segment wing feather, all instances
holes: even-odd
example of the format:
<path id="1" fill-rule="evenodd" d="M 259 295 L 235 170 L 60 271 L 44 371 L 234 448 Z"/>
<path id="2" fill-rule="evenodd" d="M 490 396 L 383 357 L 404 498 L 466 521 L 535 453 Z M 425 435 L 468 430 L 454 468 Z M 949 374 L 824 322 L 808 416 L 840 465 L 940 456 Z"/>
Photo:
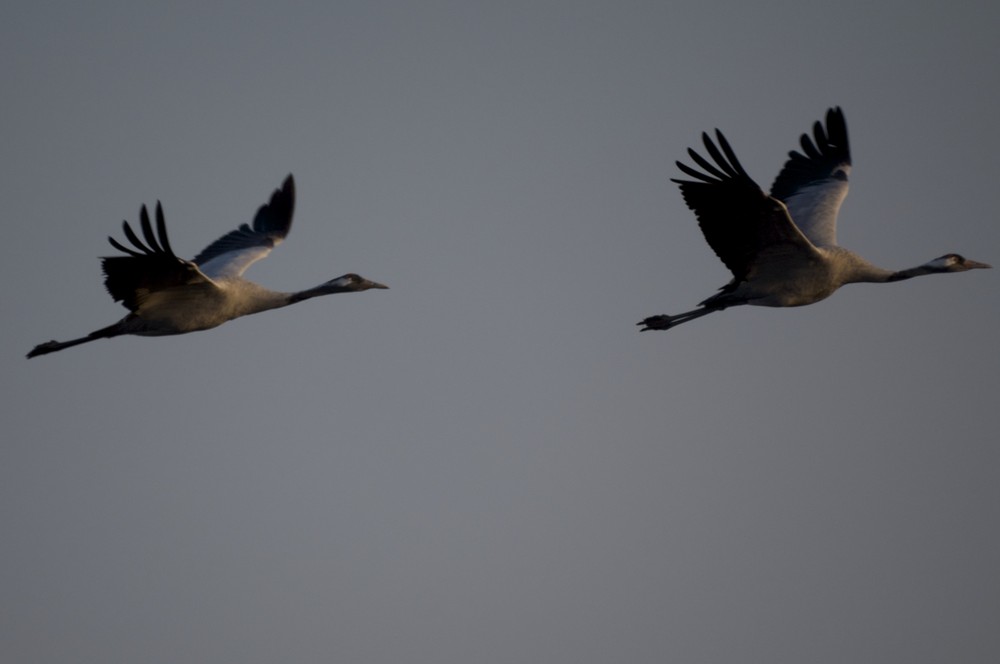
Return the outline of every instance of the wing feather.
<path id="1" fill-rule="evenodd" d="M 695 214 L 707 242 L 738 281 L 745 279 L 752 268 L 756 258 L 761 252 L 774 250 L 780 245 L 789 250 L 807 253 L 816 253 L 816 249 L 795 225 L 782 202 L 764 193 L 745 171 L 725 137 L 716 129 L 718 145 L 705 133 L 702 137 L 705 149 L 715 163 L 711 163 L 692 149 L 688 152 L 694 162 L 703 169 L 705 174 L 677 161 L 679 169 L 696 180 L 671 180 L 679 185 L 685 202 Z"/>
<path id="2" fill-rule="evenodd" d="M 164 215 L 160 202 L 158 200 L 156 210 L 157 228 L 163 251 L 170 254 L 174 253 L 168 239 Z"/>
<path id="3" fill-rule="evenodd" d="M 157 227 L 158 237 L 154 235 L 145 204 L 140 211 L 140 224 L 146 242 L 141 241 L 127 221 L 123 221 L 123 232 L 135 248 L 129 248 L 113 238 L 108 238 L 111 245 L 128 255 L 101 258 L 106 288 L 115 301 L 120 301 L 131 311 L 136 311 L 149 293 L 184 285 L 199 285 L 215 287 L 214 283 L 203 274 L 194 263 L 178 258 L 170 248 L 162 208 L 158 202 L 157 209 Z"/>
<path id="4" fill-rule="evenodd" d="M 163 253 L 164 251 L 158 242 L 151 225 L 147 209 L 144 205 L 141 210 L 140 219 L 142 231 L 147 244 L 154 252 Z"/>
<path id="5" fill-rule="evenodd" d="M 848 192 L 848 177 L 852 168 L 845 117 L 841 109 L 837 107 L 828 110 L 826 114 L 826 128 L 818 121 L 814 124 L 812 138 L 804 133 L 799 140 L 803 152 L 791 151 L 787 160 L 771 188 L 771 195 L 785 203 L 794 222 L 816 246 L 836 246 L 836 225 L 840 207 Z"/>
<path id="6" fill-rule="evenodd" d="M 211 243 L 193 259 L 204 273 L 213 278 L 227 278 L 238 277 L 253 263 L 265 257 L 287 236 L 292 222 L 295 200 L 295 189 L 293 177 L 289 175 L 278 190 L 274 191 L 269 201 L 258 209 L 251 226 L 245 223 Z"/>

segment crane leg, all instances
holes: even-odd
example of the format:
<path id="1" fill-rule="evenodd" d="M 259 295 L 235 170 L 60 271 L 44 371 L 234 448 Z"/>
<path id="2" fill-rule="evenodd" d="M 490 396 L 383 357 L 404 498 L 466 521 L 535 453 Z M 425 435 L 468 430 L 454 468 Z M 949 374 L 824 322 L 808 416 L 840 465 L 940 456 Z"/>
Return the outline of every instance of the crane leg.
<path id="1" fill-rule="evenodd" d="M 694 310 L 675 315 L 658 315 L 649 317 L 636 324 L 644 327 L 639 331 L 660 330 L 668 330 L 676 326 L 689 321 L 719 310 L 721 308 L 706 307 L 702 307 Z"/>
<path id="2" fill-rule="evenodd" d="M 125 334 L 122 328 L 122 322 L 120 321 L 112 325 L 95 331 L 81 338 L 63 342 L 53 340 L 38 345 L 26 355 L 30 358 L 54 352 L 67 348 L 99 339 L 104 338 L 108 338 Z"/>

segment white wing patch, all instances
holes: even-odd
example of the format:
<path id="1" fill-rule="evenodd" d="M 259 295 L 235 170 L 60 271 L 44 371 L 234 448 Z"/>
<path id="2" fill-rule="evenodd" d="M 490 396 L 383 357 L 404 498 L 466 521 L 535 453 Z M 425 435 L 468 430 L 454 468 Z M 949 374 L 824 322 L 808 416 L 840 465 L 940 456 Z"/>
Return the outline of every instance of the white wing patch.
<path id="1" fill-rule="evenodd" d="M 836 230 L 838 213 L 842 203 L 848 194 L 849 186 L 847 178 L 850 171 L 850 165 L 842 165 L 838 171 L 839 177 L 832 177 L 801 187 L 793 194 L 786 197 L 784 201 L 794 222 L 808 239 L 816 246 L 831 247 L 837 245 Z"/>
<path id="2" fill-rule="evenodd" d="M 259 208 L 251 225 L 243 224 L 213 242 L 202 251 L 193 260 L 207 276 L 216 279 L 235 279 L 240 277 L 250 265 L 265 257 L 286 237 L 291 225 L 294 208 L 295 190 L 293 177 L 289 175 L 278 190 L 274 191 L 268 203 Z"/>
<path id="3" fill-rule="evenodd" d="M 214 257 L 199 266 L 202 272 L 207 276 L 213 279 L 230 279 L 240 277 L 253 263 L 266 257 L 270 254 L 274 246 L 280 243 L 279 239 L 270 246 L 255 246 L 229 251 Z"/>

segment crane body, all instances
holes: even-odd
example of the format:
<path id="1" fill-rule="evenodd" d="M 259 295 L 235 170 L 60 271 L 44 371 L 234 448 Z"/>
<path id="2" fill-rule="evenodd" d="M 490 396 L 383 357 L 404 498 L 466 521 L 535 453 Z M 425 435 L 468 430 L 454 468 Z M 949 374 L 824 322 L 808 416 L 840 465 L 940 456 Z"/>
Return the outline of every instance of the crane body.
<path id="1" fill-rule="evenodd" d="M 155 233 L 145 205 L 140 210 L 141 240 L 126 221 L 122 229 L 132 248 L 110 237 L 110 244 L 127 255 L 102 258 L 106 288 L 114 299 L 122 302 L 130 311 L 125 317 L 113 324 L 76 339 L 63 342 L 51 341 L 38 345 L 28 354 L 29 358 L 57 351 L 91 341 L 123 335 L 158 336 L 182 334 L 216 327 L 232 319 L 290 305 L 310 298 L 328 294 L 388 288 L 384 285 L 350 273 L 303 291 L 287 293 L 270 290 L 242 277 L 243 272 L 253 263 L 267 256 L 289 233 L 294 209 L 295 191 L 293 176 L 289 175 L 267 204 L 260 207 L 251 226 L 246 224 L 216 240 L 191 261 L 178 258 L 170 247 L 162 207 L 157 203 Z"/>
<path id="2" fill-rule="evenodd" d="M 692 180 L 673 179 L 679 186 L 685 202 L 695 214 L 708 244 L 733 274 L 732 280 L 693 310 L 679 314 L 651 316 L 639 322 L 642 331 L 663 330 L 731 306 L 748 305 L 779 307 L 803 306 L 823 300 L 847 283 L 890 283 L 928 274 L 957 272 L 992 267 L 951 253 L 915 267 L 896 271 L 881 268 L 836 243 L 836 222 L 841 204 L 847 195 L 851 161 L 845 118 L 840 108 L 831 108 L 826 115 L 826 126 L 816 121 L 812 137 L 802 134 L 800 141 L 802 152 L 793 151 L 767 194 L 746 173 L 724 135 L 718 129 L 714 140 L 706 132 L 701 138 L 711 161 L 692 149 L 687 152 L 700 170 L 678 161 L 676 166 Z"/>

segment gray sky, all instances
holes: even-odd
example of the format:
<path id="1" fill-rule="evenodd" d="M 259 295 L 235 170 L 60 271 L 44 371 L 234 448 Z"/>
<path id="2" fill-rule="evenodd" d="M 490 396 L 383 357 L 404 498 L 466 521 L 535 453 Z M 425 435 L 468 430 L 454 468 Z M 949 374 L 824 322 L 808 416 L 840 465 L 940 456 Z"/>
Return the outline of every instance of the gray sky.
<path id="1" fill-rule="evenodd" d="M 833 104 L 846 110 L 854 157 L 853 188 L 841 214 L 840 242 L 887 268 L 909 267 L 951 251 L 1000 264 L 996 195 L 1000 173 L 998 12 L 995 3 L 432 2 L 163 4 L 9 2 L 0 29 L 6 240 L 0 248 L 5 337 L 0 475 L 0 660 L 37 663 L 98 662 L 604 663 L 609 662 L 995 662 L 1000 660 L 1000 611 L 998 270 L 847 288 L 816 306 L 787 310 L 744 307 L 713 315 L 667 333 L 638 333 L 634 323 L 647 315 L 686 311 L 728 280 L 669 178 L 704 129 L 723 128 L 750 173 L 767 187 L 800 136 Z M 104 293 L 97 259 L 142 204 L 163 200 L 174 249 L 188 257 L 251 216 L 290 171 L 299 185 L 296 221 L 288 241 L 247 275 L 275 289 L 302 289 L 353 270 L 392 289 L 324 298 L 188 336 L 105 340 L 28 362 L 23 355 L 38 342 L 76 337 L 115 321 L 126 312 Z"/>

